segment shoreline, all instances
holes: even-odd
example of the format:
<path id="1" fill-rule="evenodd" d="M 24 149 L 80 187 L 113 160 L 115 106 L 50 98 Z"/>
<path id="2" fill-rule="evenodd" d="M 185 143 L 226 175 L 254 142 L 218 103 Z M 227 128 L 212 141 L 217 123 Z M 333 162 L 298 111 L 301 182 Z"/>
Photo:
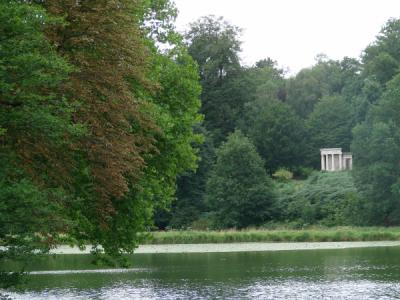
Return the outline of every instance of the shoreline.
<path id="1" fill-rule="evenodd" d="M 359 242 L 276 242 L 255 242 L 233 243 L 213 243 L 191 244 L 153 244 L 141 245 L 135 250 L 134 254 L 142 254 L 193 253 L 216 253 L 239 252 L 256 252 L 279 251 L 313 250 L 345 249 L 356 248 L 387 247 L 400 247 L 400 241 L 361 241 Z M 90 254 L 90 245 L 85 250 L 81 251 L 78 247 L 62 246 L 51 250 L 49 254 L 57 254 L 61 255 L 66 254 Z"/>

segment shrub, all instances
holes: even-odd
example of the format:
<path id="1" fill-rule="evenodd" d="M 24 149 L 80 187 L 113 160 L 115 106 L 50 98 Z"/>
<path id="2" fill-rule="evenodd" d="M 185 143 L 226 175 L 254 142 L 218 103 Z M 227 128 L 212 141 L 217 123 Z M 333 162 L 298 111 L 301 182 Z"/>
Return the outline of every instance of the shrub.
<path id="1" fill-rule="evenodd" d="M 291 181 L 278 184 L 278 199 L 277 207 L 279 208 L 281 221 L 293 221 L 305 224 L 320 224 L 325 226 L 348 225 L 357 225 L 361 223 L 362 217 L 362 202 L 349 172 L 314 172 L 306 181 Z"/>
<path id="2" fill-rule="evenodd" d="M 280 169 L 278 169 L 272 176 L 279 181 L 287 181 L 293 178 L 293 173 L 286 169 L 282 168 Z"/>

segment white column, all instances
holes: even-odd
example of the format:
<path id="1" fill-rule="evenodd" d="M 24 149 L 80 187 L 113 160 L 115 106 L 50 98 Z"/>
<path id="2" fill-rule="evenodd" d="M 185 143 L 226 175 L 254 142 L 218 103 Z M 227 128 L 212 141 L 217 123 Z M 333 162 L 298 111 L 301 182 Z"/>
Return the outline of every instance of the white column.
<path id="1" fill-rule="evenodd" d="M 330 169 L 330 155 L 328 154 L 326 154 L 326 170 L 329 171 Z"/>
<path id="2" fill-rule="evenodd" d="M 324 161 L 324 156 L 325 155 L 321 154 L 321 170 L 325 170 Z"/>
<path id="3" fill-rule="evenodd" d="M 331 157 L 331 167 L 332 169 L 330 170 L 334 171 L 335 169 L 334 159 L 334 155 L 332 152 Z"/>
<path id="4" fill-rule="evenodd" d="M 343 157 L 342 154 L 339 154 L 339 170 L 342 171 L 343 170 L 342 165 L 343 161 Z"/>
<path id="5" fill-rule="evenodd" d="M 330 154 L 326 154 L 326 170 L 330 171 L 331 167 L 330 162 Z"/>

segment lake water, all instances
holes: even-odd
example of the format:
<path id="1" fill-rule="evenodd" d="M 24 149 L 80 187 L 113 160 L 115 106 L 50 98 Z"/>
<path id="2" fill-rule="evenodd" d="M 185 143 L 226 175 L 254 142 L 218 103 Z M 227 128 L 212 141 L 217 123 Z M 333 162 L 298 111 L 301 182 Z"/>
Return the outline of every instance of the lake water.
<path id="1" fill-rule="evenodd" d="M 352 299 L 400 299 L 400 247 L 381 247 L 332 250 L 314 250 L 235 253 L 137 254 L 132 256 L 132 269 L 97 269 L 93 266 L 89 255 L 69 255 L 51 256 L 32 263 L 31 269 L 35 270 L 29 277 L 29 282 L 23 287 L 10 293 L 11 299 L 192 299 Z"/>

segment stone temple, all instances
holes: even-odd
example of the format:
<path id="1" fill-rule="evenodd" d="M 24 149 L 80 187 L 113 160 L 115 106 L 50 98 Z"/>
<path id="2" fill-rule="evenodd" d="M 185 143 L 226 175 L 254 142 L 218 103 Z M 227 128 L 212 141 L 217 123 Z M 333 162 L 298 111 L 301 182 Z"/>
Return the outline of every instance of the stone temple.
<path id="1" fill-rule="evenodd" d="M 321 157 L 321 170 L 326 171 L 334 171 L 351 170 L 352 168 L 352 154 L 347 152 L 342 152 L 342 148 L 322 148 L 324 149 L 320 149 Z"/>

